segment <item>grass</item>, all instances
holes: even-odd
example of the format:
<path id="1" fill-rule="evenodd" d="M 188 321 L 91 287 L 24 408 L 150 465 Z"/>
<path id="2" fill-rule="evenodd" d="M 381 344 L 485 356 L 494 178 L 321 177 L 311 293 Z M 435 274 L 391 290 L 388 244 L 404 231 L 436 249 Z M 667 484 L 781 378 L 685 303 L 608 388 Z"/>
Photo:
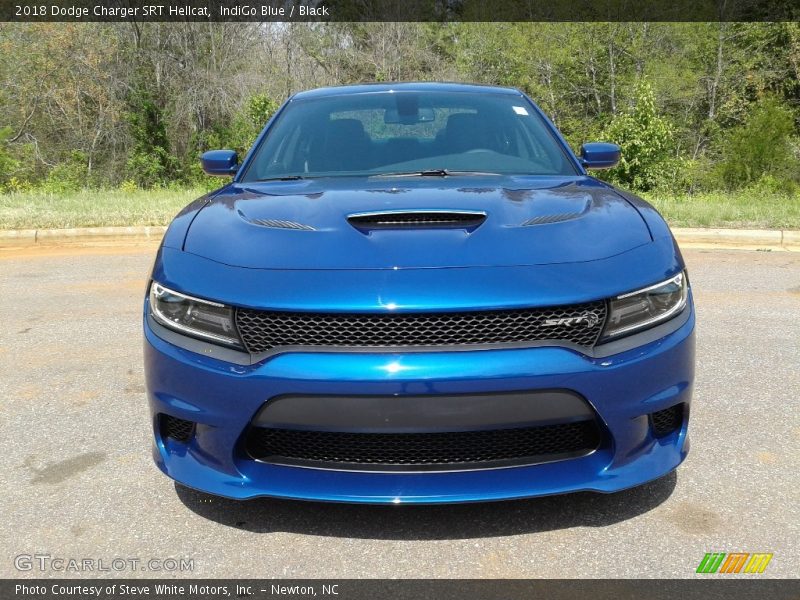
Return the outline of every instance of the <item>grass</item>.
<path id="1" fill-rule="evenodd" d="M 59 194 L 33 191 L 0 195 L 0 229 L 33 229 L 141 225 L 166 225 L 187 204 L 206 192 L 200 189 L 170 190 L 140 190 L 132 193 L 116 189 L 106 190 L 89 190 Z"/>
<path id="2" fill-rule="evenodd" d="M 26 192 L 0 195 L 0 229 L 31 229 L 139 225 L 166 225 L 184 205 L 205 193 L 200 189 L 179 190 L 142 190 L 131 193 L 120 190 L 84 191 L 56 195 L 43 192 Z M 663 214 L 672 226 L 683 227 L 757 228 L 778 229 L 800 229 L 800 196 L 748 191 L 731 193 L 720 192 L 699 194 L 691 196 L 647 195 L 647 199 Z"/>
<path id="3" fill-rule="evenodd" d="M 673 227 L 735 228 L 750 229 L 800 229 L 800 195 L 794 195 L 748 191 L 730 192 L 712 192 L 689 196 L 645 195 L 647 200 L 653 204 Z"/>

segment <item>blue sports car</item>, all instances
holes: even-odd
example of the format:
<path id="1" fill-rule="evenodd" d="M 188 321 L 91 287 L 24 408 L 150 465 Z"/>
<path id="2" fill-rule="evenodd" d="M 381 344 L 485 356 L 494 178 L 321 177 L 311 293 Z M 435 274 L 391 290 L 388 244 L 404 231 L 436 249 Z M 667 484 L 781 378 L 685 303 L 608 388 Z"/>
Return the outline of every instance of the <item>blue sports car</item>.
<path id="1" fill-rule="evenodd" d="M 182 485 L 238 500 L 260 496 L 363 503 L 439 503 L 511 499 L 586 490 L 611 493 L 658 478 L 677 468 L 688 452 L 687 427 L 694 372 L 694 308 L 684 261 L 666 223 L 646 201 L 587 175 L 587 169 L 611 168 L 620 158 L 620 148 L 608 143 L 586 143 L 575 156 L 551 122 L 527 96 L 516 89 L 457 84 L 407 83 L 336 87 L 297 93 L 283 104 L 241 162 L 233 150 L 208 151 L 201 159 L 205 172 L 233 180 L 189 205 L 172 222 L 158 251 L 144 304 L 144 356 L 157 466 Z"/>

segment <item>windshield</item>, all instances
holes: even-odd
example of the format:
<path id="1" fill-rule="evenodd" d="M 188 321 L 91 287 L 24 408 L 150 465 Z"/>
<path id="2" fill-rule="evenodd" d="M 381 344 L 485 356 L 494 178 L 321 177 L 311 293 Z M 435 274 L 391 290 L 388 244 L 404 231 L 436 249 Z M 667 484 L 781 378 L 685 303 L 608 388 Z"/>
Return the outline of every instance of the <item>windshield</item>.
<path id="1" fill-rule="evenodd" d="M 382 92 L 343 95 L 294 100 L 286 107 L 258 149 L 241 181 L 289 178 L 305 178 L 339 176 L 381 176 L 419 173 L 441 175 L 462 172 L 535 175 L 576 175 L 576 170 L 559 143 L 527 100 L 522 96 L 464 92 L 404 91 Z"/>

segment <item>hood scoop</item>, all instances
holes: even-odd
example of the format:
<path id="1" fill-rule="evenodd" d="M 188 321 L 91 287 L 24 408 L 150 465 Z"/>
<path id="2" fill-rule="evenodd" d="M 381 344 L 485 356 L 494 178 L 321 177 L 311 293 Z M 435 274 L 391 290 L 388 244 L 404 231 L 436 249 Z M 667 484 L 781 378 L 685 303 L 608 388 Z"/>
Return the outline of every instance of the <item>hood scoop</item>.
<path id="1" fill-rule="evenodd" d="M 347 217 L 348 222 L 357 229 L 364 231 L 380 229 L 462 229 L 471 230 L 481 225 L 486 220 L 486 213 L 477 211 L 405 210 L 400 211 L 391 211 L 373 212 L 353 214 Z"/>

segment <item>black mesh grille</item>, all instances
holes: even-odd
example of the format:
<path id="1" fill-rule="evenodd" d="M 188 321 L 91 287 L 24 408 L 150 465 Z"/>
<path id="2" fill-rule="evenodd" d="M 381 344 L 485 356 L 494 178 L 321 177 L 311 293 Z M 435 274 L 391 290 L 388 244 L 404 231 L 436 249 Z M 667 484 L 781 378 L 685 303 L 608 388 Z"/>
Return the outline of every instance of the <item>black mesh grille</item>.
<path id="1" fill-rule="evenodd" d="M 594 421 L 579 422 L 522 428 L 457 432 L 415 433 L 360 433 L 296 430 L 265 428 L 253 428 L 248 435 L 247 450 L 252 457 L 269 462 L 286 463 L 309 463 L 336 468 L 378 466 L 422 467 L 435 465 L 479 468 L 483 465 L 488 467 L 499 461 L 521 464 L 554 460 L 564 456 L 590 452 L 599 446 L 600 433 Z"/>
<path id="2" fill-rule="evenodd" d="M 258 353 L 285 346 L 362 347 L 444 347 L 483 344 L 521 344 L 539 341 L 568 342 L 587 347 L 594 345 L 603 327 L 606 316 L 605 302 L 596 302 L 561 307 L 458 313 L 374 314 L 302 313 L 261 311 L 239 308 L 236 317 L 238 328 L 244 342 L 251 353 Z"/>
<path id="3" fill-rule="evenodd" d="M 187 442 L 192 436 L 194 429 L 194 422 L 177 418 L 166 414 L 162 414 L 161 419 L 160 426 L 162 437 L 168 437 L 180 442 Z"/>
<path id="4" fill-rule="evenodd" d="M 679 404 L 674 406 L 651 414 L 651 420 L 653 432 L 656 437 L 663 437 L 671 433 L 680 428 L 683 418 L 682 404 Z"/>

